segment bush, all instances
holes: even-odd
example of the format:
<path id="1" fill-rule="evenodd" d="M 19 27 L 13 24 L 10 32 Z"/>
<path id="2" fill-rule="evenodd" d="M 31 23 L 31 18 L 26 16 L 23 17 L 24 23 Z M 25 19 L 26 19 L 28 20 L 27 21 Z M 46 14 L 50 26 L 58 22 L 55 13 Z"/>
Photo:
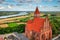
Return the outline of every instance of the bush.
<path id="1" fill-rule="evenodd" d="M 1 28 L 0 29 L 0 34 L 12 33 L 13 32 L 23 33 L 25 30 L 25 24 L 20 24 L 20 25 L 13 27 Z"/>
<path id="2" fill-rule="evenodd" d="M 25 32 L 25 24 L 20 24 L 18 27 L 18 32 L 21 33 Z"/>
<path id="3" fill-rule="evenodd" d="M 60 34 L 60 29 L 59 31 L 60 26 L 59 28 L 60 24 L 60 23 L 57 19 L 59 18 L 54 17 L 50 17 L 51 22 L 52 26 L 52 29 L 53 33 L 52 31 L 53 35 Z"/>

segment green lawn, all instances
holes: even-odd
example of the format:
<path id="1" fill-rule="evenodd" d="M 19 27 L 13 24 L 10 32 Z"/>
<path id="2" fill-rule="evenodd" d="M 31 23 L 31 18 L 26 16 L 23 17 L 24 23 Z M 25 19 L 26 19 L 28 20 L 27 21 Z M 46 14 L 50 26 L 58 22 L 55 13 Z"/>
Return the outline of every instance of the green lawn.
<path id="1" fill-rule="evenodd" d="M 18 24 L 14 22 L 10 22 L 12 23 L 8 23 L 8 27 L 13 27 L 18 26 Z"/>

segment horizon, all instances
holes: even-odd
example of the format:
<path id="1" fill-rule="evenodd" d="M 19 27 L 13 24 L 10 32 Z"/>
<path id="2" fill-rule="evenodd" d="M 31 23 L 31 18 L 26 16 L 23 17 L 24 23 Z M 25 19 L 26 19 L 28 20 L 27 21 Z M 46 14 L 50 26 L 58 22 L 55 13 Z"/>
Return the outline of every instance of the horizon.
<path id="1" fill-rule="evenodd" d="M 37 6 L 38 6 L 39 10 L 42 11 L 60 11 L 60 5 L 58 4 L 60 4 L 59 0 L 24 0 L 26 1 L 22 0 L 17 0 L 19 1 L 15 0 L 3 0 L 5 1 L 1 0 L 0 1 L 0 11 L 34 11 Z"/>

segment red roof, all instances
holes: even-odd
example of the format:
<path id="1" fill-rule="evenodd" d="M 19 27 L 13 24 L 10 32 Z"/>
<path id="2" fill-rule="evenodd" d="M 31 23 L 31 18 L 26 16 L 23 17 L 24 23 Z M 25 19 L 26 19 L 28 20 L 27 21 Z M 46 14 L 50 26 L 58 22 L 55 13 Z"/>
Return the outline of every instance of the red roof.
<path id="1" fill-rule="evenodd" d="M 27 26 L 28 30 L 33 30 L 39 32 L 41 27 L 45 26 L 44 25 L 44 23 L 45 19 L 39 18 L 34 18 L 33 22 L 32 20 L 30 20 L 27 22 Z"/>
<path id="2" fill-rule="evenodd" d="M 38 17 L 36 17 L 32 20 L 28 20 L 27 25 L 26 26 L 29 31 L 33 30 L 37 32 L 40 32 L 40 30 L 44 25 L 44 23 L 45 19 Z M 38 11 L 38 7 L 37 6 L 35 13 L 36 14 L 40 14 L 39 9 Z"/>
<path id="3" fill-rule="evenodd" d="M 32 30 L 32 20 L 29 20 L 27 23 L 26 28 L 27 26 L 28 30 Z"/>
<path id="4" fill-rule="evenodd" d="M 40 14 L 38 7 L 36 7 L 36 9 L 34 13 L 35 14 Z"/>

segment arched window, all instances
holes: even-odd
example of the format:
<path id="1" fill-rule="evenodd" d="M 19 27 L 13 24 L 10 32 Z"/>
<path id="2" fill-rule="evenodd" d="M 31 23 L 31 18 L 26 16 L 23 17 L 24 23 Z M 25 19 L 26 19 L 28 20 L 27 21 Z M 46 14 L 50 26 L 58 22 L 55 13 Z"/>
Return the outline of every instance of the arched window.
<path id="1" fill-rule="evenodd" d="M 40 38 L 40 34 L 38 32 L 36 36 L 38 38 L 35 40 L 39 40 Z"/>
<path id="2" fill-rule="evenodd" d="M 47 37 L 46 40 L 48 40 Z"/>
<path id="3" fill-rule="evenodd" d="M 42 38 L 42 40 L 45 40 L 45 35 L 43 33 Z"/>
<path id="4" fill-rule="evenodd" d="M 46 28 L 46 22 L 44 22 L 44 32 Z"/>
<path id="5" fill-rule="evenodd" d="M 49 40 L 52 40 L 52 34 L 53 33 L 49 32 Z"/>
<path id="6" fill-rule="evenodd" d="M 32 30 L 32 34 L 31 39 L 34 40 L 36 39 L 36 32 Z"/>

